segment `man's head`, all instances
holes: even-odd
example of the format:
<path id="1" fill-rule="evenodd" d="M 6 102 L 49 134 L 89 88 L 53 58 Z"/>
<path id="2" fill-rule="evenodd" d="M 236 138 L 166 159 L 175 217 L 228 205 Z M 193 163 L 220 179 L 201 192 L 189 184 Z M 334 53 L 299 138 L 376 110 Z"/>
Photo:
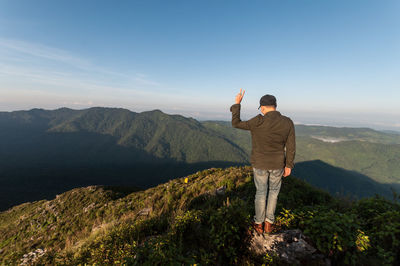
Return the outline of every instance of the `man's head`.
<path id="1" fill-rule="evenodd" d="M 264 115 L 265 114 L 270 111 L 276 110 L 277 105 L 276 100 L 276 98 L 272 95 L 267 94 L 267 95 L 262 96 L 260 100 L 260 105 L 259 110 L 261 107 L 261 111 Z"/>

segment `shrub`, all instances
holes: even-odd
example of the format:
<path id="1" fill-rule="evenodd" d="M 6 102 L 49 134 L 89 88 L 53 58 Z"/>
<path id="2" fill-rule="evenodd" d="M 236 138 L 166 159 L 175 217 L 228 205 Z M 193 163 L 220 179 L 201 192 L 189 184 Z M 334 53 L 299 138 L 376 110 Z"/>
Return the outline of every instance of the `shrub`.
<path id="1" fill-rule="evenodd" d="M 248 243 L 248 233 L 250 222 L 250 217 L 242 200 L 236 199 L 230 204 L 226 204 L 218 209 L 216 212 L 210 214 L 208 222 L 210 237 L 210 243 L 211 250 L 213 250 L 219 262 L 227 264 L 233 264 L 238 262 L 239 255 L 246 254 Z"/>
<path id="2" fill-rule="evenodd" d="M 389 201 L 381 197 L 375 197 L 361 200 L 355 204 L 353 211 L 361 222 L 366 233 L 369 235 L 373 249 L 368 250 L 369 257 L 376 258 L 377 262 L 389 265 L 396 265 L 400 263 L 400 205 Z"/>

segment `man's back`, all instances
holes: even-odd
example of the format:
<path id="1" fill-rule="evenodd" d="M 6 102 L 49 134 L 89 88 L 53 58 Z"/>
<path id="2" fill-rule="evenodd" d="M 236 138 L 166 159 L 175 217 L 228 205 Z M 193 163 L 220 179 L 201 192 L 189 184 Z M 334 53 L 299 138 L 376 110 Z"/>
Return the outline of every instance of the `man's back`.
<path id="1" fill-rule="evenodd" d="M 257 122 L 254 127 L 251 128 L 252 144 L 251 162 L 254 167 L 260 169 L 280 169 L 285 167 L 285 146 L 294 145 L 290 140 L 289 135 L 295 130 L 292 130 L 293 122 L 287 117 L 282 115 L 277 111 L 267 112 L 265 116 L 260 115 L 255 118 Z M 288 150 L 294 150 L 294 148 L 288 148 Z M 291 165 L 287 167 L 293 168 L 293 166 Z"/>
<path id="2" fill-rule="evenodd" d="M 247 121 L 240 121 L 240 104 L 235 104 L 231 106 L 232 116 L 232 126 L 234 127 L 252 131 L 251 132 L 252 140 L 252 145 L 251 162 L 252 166 L 258 169 L 280 169 L 285 167 L 292 168 L 294 167 L 295 146 L 295 136 L 294 125 L 291 119 L 282 115 L 277 111 L 271 111 L 264 115 L 258 115 Z M 286 149 L 286 157 L 285 154 L 285 147 Z"/>

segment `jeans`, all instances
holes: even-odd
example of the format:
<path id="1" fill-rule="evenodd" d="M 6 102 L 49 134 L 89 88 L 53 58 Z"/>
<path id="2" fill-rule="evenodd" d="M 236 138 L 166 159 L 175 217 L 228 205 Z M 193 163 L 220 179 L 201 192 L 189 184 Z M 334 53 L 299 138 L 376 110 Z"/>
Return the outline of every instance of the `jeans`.
<path id="1" fill-rule="evenodd" d="M 254 219 L 255 223 L 260 224 L 265 221 L 270 223 L 274 223 L 275 217 L 274 215 L 276 207 L 277 200 L 281 185 L 282 176 L 285 169 L 267 170 L 253 168 L 254 174 L 254 182 L 256 187 L 255 204 L 255 214 Z M 267 197 L 268 199 L 267 204 L 266 201 Z"/>

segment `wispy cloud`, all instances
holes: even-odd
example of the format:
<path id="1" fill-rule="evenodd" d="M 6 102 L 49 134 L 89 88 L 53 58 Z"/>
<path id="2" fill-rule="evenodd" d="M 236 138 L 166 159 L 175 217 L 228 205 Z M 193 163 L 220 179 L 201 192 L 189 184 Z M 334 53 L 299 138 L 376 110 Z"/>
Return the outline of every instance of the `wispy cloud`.
<path id="1" fill-rule="evenodd" d="M 90 67 L 90 62 L 79 57 L 77 57 L 68 52 L 64 50 L 51 47 L 40 44 L 35 44 L 27 42 L 17 40 L 0 38 L 0 48 L 4 51 L 12 52 L 14 55 L 19 54 L 20 57 L 27 55 L 35 57 L 42 58 L 55 61 L 74 66 L 80 68 L 86 69 Z"/>
<path id="2" fill-rule="evenodd" d="M 160 84 L 160 83 L 153 81 L 149 79 L 148 78 L 146 75 L 142 74 L 139 74 L 139 73 L 135 75 L 134 80 L 137 81 L 142 84 L 150 85 L 155 86 L 159 86 Z"/>
<path id="3" fill-rule="evenodd" d="M 94 63 L 89 59 L 75 55 L 68 51 L 40 44 L 10 39 L 0 38 L 0 75 L 20 77 L 42 84 L 50 84 L 55 86 L 76 88 L 87 89 L 95 89 L 98 87 L 112 87 L 123 84 L 128 88 L 131 86 L 141 87 L 156 86 L 161 86 L 161 84 L 148 78 L 148 76 L 140 73 L 128 74 L 111 70 Z"/>

